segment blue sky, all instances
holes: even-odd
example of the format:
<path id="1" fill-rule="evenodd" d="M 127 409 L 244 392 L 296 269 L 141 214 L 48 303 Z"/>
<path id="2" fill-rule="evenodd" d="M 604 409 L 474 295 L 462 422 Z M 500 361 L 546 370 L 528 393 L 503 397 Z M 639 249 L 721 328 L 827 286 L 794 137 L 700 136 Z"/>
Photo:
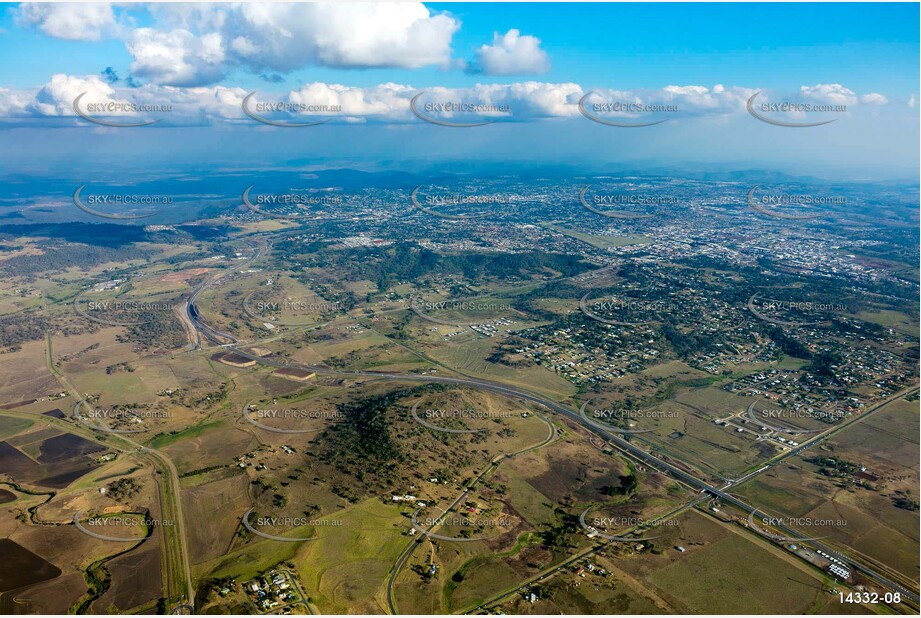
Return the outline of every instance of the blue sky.
<path id="1" fill-rule="evenodd" d="M 681 106 L 681 114 L 670 117 L 674 144 L 664 136 L 608 134 L 620 146 L 659 143 L 664 155 L 686 160 L 715 160 L 718 150 L 703 142 L 759 135 L 763 127 L 745 113 L 745 101 L 756 92 L 764 92 L 764 101 L 800 101 L 847 106 L 822 138 L 837 146 L 821 163 L 861 167 L 861 157 L 874 166 L 916 167 L 918 145 L 919 5 L 915 3 L 584 3 L 427 3 L 404 3 L 398 6 L 255 7 L 161 5 L 148 11 L 143 5 L 0 5 L 0 140 L 22 133 L 59 130 L 62 138 L 83 122 L 75 118 L 71 105 L 76 95 L 87 91 L 86 101 L 171 102 L 177 108 L 162 118 L 157 130 L 193 125 L 199 129 L 226 130 L 247 120 L 240 111 L 240 99 L 252 90 L 274 100 L 342 104 L 334 124 L 402 124 L 417 121 L 409 112 L 409 100 L 418 89 L 440 88 L 458 100 L 511 105 L 511 119 L 532 124 L 528 131 L 553 135 L 549 122 L 573 122 L 572 140 L 599 130 L 580 116 L 577 103 L 586 93 L 599 90 L 608 98 Z M 777 160 L 802 138 L 773 131 L 780 145 L 760 145 L 752 162 Z M 460 152 L 483 136 L 454 135 Z M 728 160 L 737 159 L 745 144 L 740 141 L 724 149 Z M 119 80 L 101 80 L 100 72 L 111 66 Z M 368 149 L 387 154 L 386 143 Z"/>
<path id="2" fill-rule="evenodd" d="M 872 89 L 899 88 L 909 92 L 917 88 L 918 41 L 918 4 L 823 3 L 745 4 L 720 3 L 580 4 L 564 5 L 528 4 L 526 10 L 516 5 L 436 4 L 431 7 L 451 11 L 462 19 L 465 27 L 457 38 L 457 50 L 467 50 L 481 43 L 493 31 L 515 27 L 539 37 L 552 55 L 555 79 L 571 79 L 582 82 L 615 80 L 636 88 L 689 83 L 747 83 L 756 72 L 764 86 L 782 86 L 790 82 L 823 83 L 831 79 Z M 893 74 L 892 66 L 905 66 L 905 72 Z"/>

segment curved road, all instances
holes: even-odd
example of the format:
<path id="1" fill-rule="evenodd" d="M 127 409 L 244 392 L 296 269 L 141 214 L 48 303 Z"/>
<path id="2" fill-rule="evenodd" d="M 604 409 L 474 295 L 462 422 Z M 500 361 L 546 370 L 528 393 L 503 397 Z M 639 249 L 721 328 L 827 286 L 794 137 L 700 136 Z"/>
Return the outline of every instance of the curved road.
<path id="1" fill-rule="evenodd" d="M 470 482 L 461 494 L 444 511 L 445 515 L 455 509 L 480 482 L 488 475 L 495 471 L 503 461 L 520 454 L 541 448 L 551 443 L 557 436 L 557 432 L 551 421 L 540 417 L 548 426 L 550 431 L 546 439 L 535 445 L 530 446 L 515 452 L 496 456 L 481 473 Z M 397 576 L 406 562 L 417 547 L 428 537 L 427 533 L 411 542 L 397 560 L 391 569 L 387 584 L 387 600 L 389 608 L 392 614 L 398 614 L 394 594 L 394 588 Z M 434 526 L 428 532 L 435 528 Z"/>

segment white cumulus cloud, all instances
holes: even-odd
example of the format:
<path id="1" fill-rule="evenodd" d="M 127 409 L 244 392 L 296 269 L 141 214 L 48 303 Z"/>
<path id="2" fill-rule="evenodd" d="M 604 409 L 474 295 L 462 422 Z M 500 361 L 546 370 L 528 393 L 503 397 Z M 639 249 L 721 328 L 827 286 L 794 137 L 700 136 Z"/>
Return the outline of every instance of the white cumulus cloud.
<path id="1" fill-rule="evenodd" d="M 102 103 L 116 101 L 112 98 L 115 93 L 114 88 L 97 76 L 90 76 L 82 77 L 63 74 L 55 74 L 36 94 L 28 106 L 39 114 L 47 116 L 72 116 L 76 115 L 73 107 L 75 99 L 81 94 L 86 93 L 80 102 L 82 106 L 95 103 Z"/>
<path id="2" fill-rule="evenodd" d="M 879 93 L 868 93 L 860 96 L 860 102 L 864 104 L 879 105 L 886 105 L 888 101 L 887 97 Z"/>
<path id="3" fill-rule="evenodd" d="M 853 91 L 839 84 L 818 84 L 814 86 L 801 86 L 800 91 L 803 97 L 826 103 L 840 105 L 854 105 L 857 101 L 857 97 Z"/>
<path id="4" fill-rule="evenodd" d="M 409 101 L 416 92 L 412 87 L 393 83 L 387 83 L 365 88 L 315 82 L 304 86 L 297 90 L 290 92 L 288 96 L 290 102 L 304 105 L 338 107 L 341 111 L 336 113 L 347 116 L 375 116 L 385 118 L 409 117 Z"/>
<path id="5" fill-rule="evenodd" d="M 46 34 L 58 38 L 73 40 L 98 41 L 103 35 L 115 32 L 117 24 L 115 15 L 110 4 L 106 3 L 23 3 L 17 7 L 15 17 L 18 25 L 37 27 Z"/>
<path id="6" fill-rule="evenodd" d="M 492 45 L 482 45 L 476 52 L 476 60 L 471 70 L 489 75 L 512 75 L 541 74 L 550 71 L 550 63 L 546 53 L 540 46 L 540 39 L 530 35 L 522 35 L 518 29 L 511 29 L 505 34 L 494 33 Z"/>
<path id="7" fill-rule="evenodd" d="M 393 67 L 413 69 L 431 65 L 446 66 L 450 63 L 452 38 L 461 23 L 446 14 L 434 14 L 421 3 L 245 3 L 237 5 L 160 5 L 152 12 L 166 28 L 146 28 L 136 31 L 127 42 L 128 50 L 134 58 L 134 71 L 153 82 L 174 85 L 205 85 L 219 81 L 229 68 L 240 66 L 256 72 L 274 71 L 284 73 L 313 65 L 341 68 L 374 68 Z"/>
<path id="8" fill-rule="evenodd" d="M 178 86 L 194 86 L 216 82 L 223 78 L 225 53 L 220 34 L 212 33 L 199 37 L 184 29 L 161 31 L 148 28 L 140 28 L 135 31 L 126 43 L 127 47 L 133 58 L 131 69 L 132 74 L 159 84 Z"/>

